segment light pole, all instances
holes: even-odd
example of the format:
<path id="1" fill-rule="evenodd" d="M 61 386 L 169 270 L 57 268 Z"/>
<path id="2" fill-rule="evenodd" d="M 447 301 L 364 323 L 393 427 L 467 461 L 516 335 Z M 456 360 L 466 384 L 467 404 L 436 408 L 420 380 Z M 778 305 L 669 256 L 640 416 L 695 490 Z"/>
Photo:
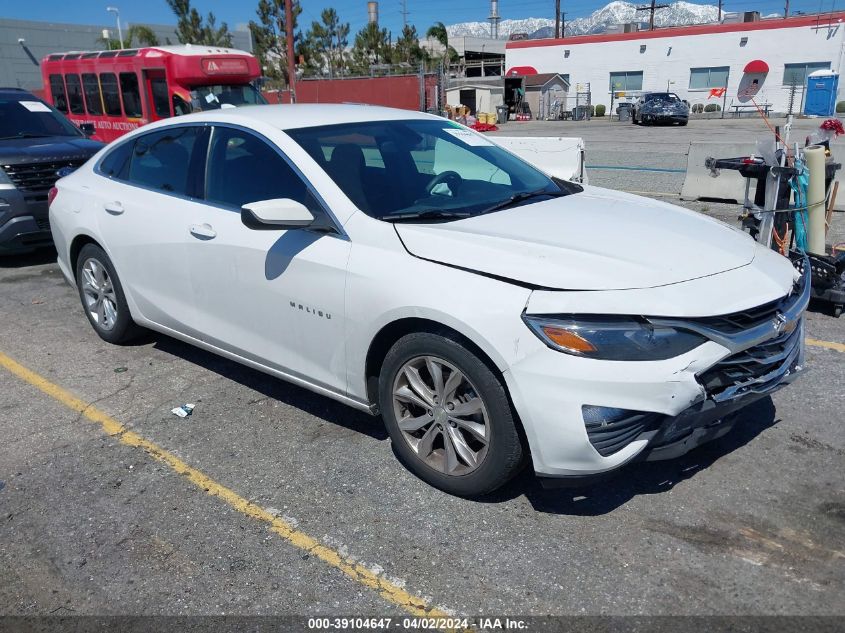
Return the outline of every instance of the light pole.
<path id="1" fill-rule="evenodd" d="M 122 31 L 119 14 L 119 9 L 115 7 L 110 6 L 106 7 L 106 11 L 112 13 L 116 15 L 117 26 L 118 30 L 120 45 L 121 50 L 124 47 L 122 35 Z"/>

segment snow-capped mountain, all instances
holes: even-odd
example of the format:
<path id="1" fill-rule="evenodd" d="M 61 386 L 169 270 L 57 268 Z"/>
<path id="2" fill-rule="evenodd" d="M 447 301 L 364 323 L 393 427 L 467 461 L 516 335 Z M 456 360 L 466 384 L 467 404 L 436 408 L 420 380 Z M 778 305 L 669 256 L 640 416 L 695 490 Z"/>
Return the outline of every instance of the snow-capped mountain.
<path id="1" fill-rule="evenodd" d="M 605 32 L 609 26 L 634 22 L 648 22 L 648 11 L 637 11 L 637 5 L 627 2 L 616 0 L 595 11 L 589 16 L 566 21 L 565 35 L 579 35 Z M 679 1 L 671 3 L 668 8 L 660 9 L 655 12 L 655 25 L 663 27 L 717 22 L 718 10 L 715 6 Z M 499 34 L 503 39 L 514 33 L 528 33 L 531 38 L 552 37 L 554 29 L 554 20 L 546 18 L 504 19 L 499 24 Z M 490 37 L 490 22 L 466 22 L 448 26 L 447 30 L 450 36 L 463 36 Z"/>

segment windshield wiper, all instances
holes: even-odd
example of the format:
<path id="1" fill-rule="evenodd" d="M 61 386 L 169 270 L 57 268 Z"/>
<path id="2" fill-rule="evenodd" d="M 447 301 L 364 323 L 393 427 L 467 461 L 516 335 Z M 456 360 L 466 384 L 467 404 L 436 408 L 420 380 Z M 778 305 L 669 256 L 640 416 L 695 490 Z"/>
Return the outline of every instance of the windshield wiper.
<path id="1" fill-rule="evenodd" d="M 21 132 L 10 136 L 0 137 L 0 140 L 8 140 L 20 138 L 45 138 L 53 135 L 44 134 L 28 132 Z"/>
<path id="2" fill-rule="evenodd" d="M 481 211 L 479 214 L 484 214 L 493 212 L 504 209 L 518 203 L 532 198 L 541 197 L 560 197 L 570 195 L 566 191 L 549 191 L 544 189 L 534 191 L 517 193 L 505 200 L 497 203 Z"/>
<path id="3" fill-rule="evenodd" d="M 411 220 L 425 219 L 457 219 L 470 217 L 472 214 L 466 211 L 446 210 L 440 210 L 430 209 L 428 210 L 382 216 L 381 219 L 390 222 L 399 222 Z"/>

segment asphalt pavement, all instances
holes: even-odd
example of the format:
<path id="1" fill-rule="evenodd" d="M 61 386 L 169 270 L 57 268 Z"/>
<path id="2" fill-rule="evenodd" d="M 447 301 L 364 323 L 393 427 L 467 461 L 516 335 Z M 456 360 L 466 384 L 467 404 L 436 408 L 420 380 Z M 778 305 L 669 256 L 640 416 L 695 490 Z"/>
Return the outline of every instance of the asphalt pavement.
<path id="1" fill-rule="evenodd" d="M 405 614 L 518 615 L 845 615 L 845 319 L 835 319 L 817 305 L 807 318 L 809 372 L 802 380 L 747 409 L 732 433 L 676 461 L 634 465 L 617 478 L 585 490 L 543 490 L 529 471 L 490 498 L 473 501 L 451 497 L 422 483 L 399 464 L 379 420 L 162 335 L 149 334 L 132 345 L 117 348 L 101 341 L 88 325 L 75 290 L 66 284 L 50 253 L 0 261 L 0 615 L 200 614 L 399 615 Z M 710 123 L 682 128 L 621 128 L 605 123 L 578 127 L 587 141 L 589 163 L 619 165 L 633 151 L 642 166 L 669 169 L 685 163 L 684 138 L 757 132 Z M 671 198 L 680 188 L 679 173 L 597 169 L 590 173 L 591 183 Z M 520 132 L 573 135 L 574 123 L 547 124 L 527 123 Z M 692 208 L 735 222 L 737 206 L 695 203 Z M 197 404 L 191 417 L 177 418 L 170 409 L 186 403 Z"/>

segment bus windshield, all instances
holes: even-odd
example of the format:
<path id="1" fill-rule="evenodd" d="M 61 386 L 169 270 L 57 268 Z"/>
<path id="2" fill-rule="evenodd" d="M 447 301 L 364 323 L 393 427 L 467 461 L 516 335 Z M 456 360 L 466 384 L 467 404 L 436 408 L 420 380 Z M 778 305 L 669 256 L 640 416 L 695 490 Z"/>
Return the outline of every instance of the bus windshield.
<path id="1" fill-rule="evenodd" d="M 241 85 L 206 85 L 193 87 L 190 92 L 194 110 L 209 110 L 246 105 L 258 105 L 267 103 L 258 90 L 251 84 Z"/>

